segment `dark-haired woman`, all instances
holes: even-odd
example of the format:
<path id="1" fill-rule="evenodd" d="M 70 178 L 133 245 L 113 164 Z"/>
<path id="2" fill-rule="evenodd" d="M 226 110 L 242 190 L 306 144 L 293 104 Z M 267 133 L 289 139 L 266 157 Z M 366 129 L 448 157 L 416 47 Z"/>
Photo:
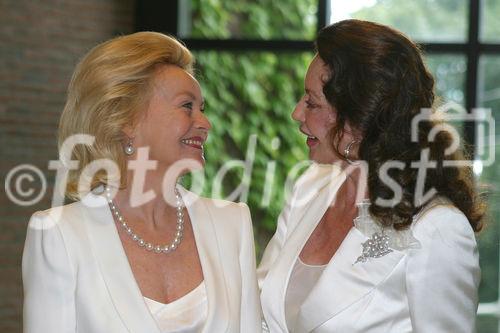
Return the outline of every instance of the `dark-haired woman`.
<path id="1" fill-rule="evenodd" d="M 388 27 L 366 21 L 346 20 L 324 28 L 319 34 L 316 42 L 317 52 L 309 67 L 305 81 L 305 95 L 298 103 L 292 115 L 307 138 L 310 159 L 315 162 L 298 181 L 278 221 L 277 231 L 267 247 L 258 271 L 265 328 L 272 332 L 378 332 L 383 333 L 426 332 L 474 332 L 480 274 L 475 234 L 480 229 L 484 208 L 473 187 L 470 167 L 448 166 L 442 162 L 464 159 L 462 152 L 444 153 L 453 140 L 449 132 L 440 131 L 432 141 L 428 138 L 438 121 L 411 122 L 425 108 L 431 108 L 434 102 L 433 79 L 423 63 L 419 48 L 402 34 Z M 412 139 L 412 125 L 417 126 L 417 136 Z"/>

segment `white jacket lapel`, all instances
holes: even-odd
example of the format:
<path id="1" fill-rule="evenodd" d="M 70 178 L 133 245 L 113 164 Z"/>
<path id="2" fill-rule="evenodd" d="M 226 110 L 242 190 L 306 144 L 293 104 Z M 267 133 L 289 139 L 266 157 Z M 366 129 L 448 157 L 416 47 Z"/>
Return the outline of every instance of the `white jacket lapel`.
<path id="1" fill-rule="evenodd" d="M 137 332 L 160 333 L 160 330 L 145 303 L 143 297 L 134 277 L 118 234 L 108 205 L 106 199 L 103 197 L 90 193 L 82 200 L 82 204 L 86 203 L 89 208 L 84 210 L 87 212 L 88 219 L 84 222 L 88 231 L 88 237 L 105 283 L 114 305 L 123 322 L 130 332 Z"/>
<path id="2" fill-rule="evenodd" d="M 379 258 L 372 258 L 365 262 L 354 263 L 361 254 L 363 249 L 362 245 L 368 238 L 353 227 L 344 240 L 300 309 L 295 328 L 292 332 L 310 332 L 342 311 L 371 291 L 389 275 L 404 256 L 405 252 L 394 251 Z"/>
<path id="3" fill-rule="evenodd" d="M 207 199 L 201 198 L 195 194 L 186 190 L 180 186 L 178 187 L 188 210 L 192 225 L 206 286 L 208 302 L 208 312 L 207 321 L 204 327 L 204 332 L 226 332 L 229 318 L 228 292 L 222 263 L 223 255 L 220 251 L 216 230 L 212 213 L 205 202 Z M 232 218 L 229 216 L 224 216 L 224 218 Z"/>
<path id="4" fill-rule="evenodd" d="M 290 219 L 287 223 L 290 229 L 284 246 L 275 262 L 275 266 L 270 270 L 262 287 L 262 304 L 271 304 L 268 314 L 275 317 L 273 323 L 286 323 L 284 306 L 286 291 L 293 266 L 305 244 L 324 214 L 345 179 L 345 175 L 338 167 L 330 165 L 318 165 L 314 164 L 302 178 L 298 180 L 290 202 L 291 208 Z M 271 331 L 276 330 L 287 331 L 286 327 L 270 327 Z"/>

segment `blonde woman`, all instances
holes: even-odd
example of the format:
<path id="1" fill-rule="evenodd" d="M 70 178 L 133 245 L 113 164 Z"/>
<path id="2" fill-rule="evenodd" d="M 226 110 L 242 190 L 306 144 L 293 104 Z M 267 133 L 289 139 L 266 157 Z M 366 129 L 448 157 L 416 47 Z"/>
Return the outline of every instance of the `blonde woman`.
<path id="1" fill-rule="evenodd" d="M 189 51 L 176 40 L 160 33 L 142 32 L 113 39 L 92 49 L 77 66 L 69 87 L 67 102 L 60 121 L 60 147 L 76 134 L 87 134 L 95 138 L 92 144 L 78 144 L 72 150 L 71 159 L 77 161 L 77 168 L 69 171 L 66 195 L 82 199 L 71 204 L 35 213 L 29 224 L 23 259 L 24 307 L 24 332 L 132 332 L 136 333 L 185 332 L 256 332 L 261 328 L 251 220 L 247 205 L 213 200 L 200 197 L 176 184 L 176 176 L 169 178 L 164 175 L 181 175 L 185 171 L 172 172 L 183 160 L 202 167 L 204 161 L 203 146 L 211 126 L 204 113 L 204 103 L 200 87 L 192 73 L 192 57 Z M 78 183 L 88 181 L 90 191 L 81 197 Z"/>

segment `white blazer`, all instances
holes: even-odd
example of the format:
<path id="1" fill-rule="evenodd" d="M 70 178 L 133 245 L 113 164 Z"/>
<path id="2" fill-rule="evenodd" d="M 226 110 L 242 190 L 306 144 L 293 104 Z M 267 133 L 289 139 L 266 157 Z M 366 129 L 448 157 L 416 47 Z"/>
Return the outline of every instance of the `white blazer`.
<path id="1" fill-rule="evenodd" d="M 24 288 L 24 332 L 48 333 L 79 332 L 86 333 L 119 332 L 144 333 L 160 333 L 160 329 L 147 307 L 132 272 L 117 232 L 109 207 L 103 197 L 90 193 L 83 200 L 86 204 L 78 202 L 34 214 L 30 221 L 24 250 L 22 268 Z M 208 301 L 208 313 L 203 332 L 245 332 L 252 333 L 260 331 L 261 318 L 255 267 L 254 241 L 250 214 L 247 205 L 202 198 L 179 187 L 189 212 L 204 277 Z"/>
<path id="2" fill-rule="evenodd" d="M 383 256 L 354 264 L 363 251 L 362 243 L 371 238 L 353 226 L 301 307 L 294 328 L 287 329 L 285 315 L 285 299 L 287 287 L 292 269 L 303 247 L 345 179 L 344 173 L 334 166 L 313 165 L 297 183 L 293 192 L 278 220 L 277 231 L 265 250 L 258 273 L 264 319 L 270 332 L 314 333 L 339 332 L 400 333 L 411 332 L 434 333 L 447 333 L 474 332 L 477 307 L 477 291 L 480 279 L 480 273 L 475 235 L 466 217 L 452 205 L 434 205 L 415 217 L 411 232 L 420 244 L 418 248 L 395 250 Z"/>

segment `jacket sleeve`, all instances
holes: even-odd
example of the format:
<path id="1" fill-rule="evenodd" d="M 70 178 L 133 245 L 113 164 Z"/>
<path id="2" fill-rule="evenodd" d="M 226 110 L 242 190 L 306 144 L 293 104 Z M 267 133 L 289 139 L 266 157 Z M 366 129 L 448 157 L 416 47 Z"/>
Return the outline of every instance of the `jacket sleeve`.
<path id="1" fill-rule="evenodd" d="M 475 320 L 478 300 L 477 291 L 480 279 L 480 272 L 477 247 L 474 234 L 468 221 L 463 214 L 454 208 L 446 207 L 441 207 L 429 212 L 416 224 L 415 235 L 421 242 L 421 248 L 412 250 L 409 255 L 406 270 L 406 279 L 410 313 L 413 328 L 415 333 L 440 332 L 466 333 L 475 332 Z"/>
<path id="2" fill-rule="evenodd" d="M 261 325 L 261 314 L 260 299 L 258 289 L 256 274 L 256 265 L 254 239 L 252 222 L 249 209 L 246 204 L 240 203 L 242 215 L 242 233 L 241 238 L 240 261 L 242 276 L 242 285 L 240 333 L 250 333 L 259 332 Z"/>
<path id="3" fill-rule="evenodd" d="M 38 332 L 64 333 L 69 332 L 76 332 L 74 292 L 75 288 L 75 276 L 58 224 L 46 213 L 36 213 L 31 217 L 28 227 L 22 262 L 22 273 L 24 292 L 23 323 L 25 333 Z"/>

